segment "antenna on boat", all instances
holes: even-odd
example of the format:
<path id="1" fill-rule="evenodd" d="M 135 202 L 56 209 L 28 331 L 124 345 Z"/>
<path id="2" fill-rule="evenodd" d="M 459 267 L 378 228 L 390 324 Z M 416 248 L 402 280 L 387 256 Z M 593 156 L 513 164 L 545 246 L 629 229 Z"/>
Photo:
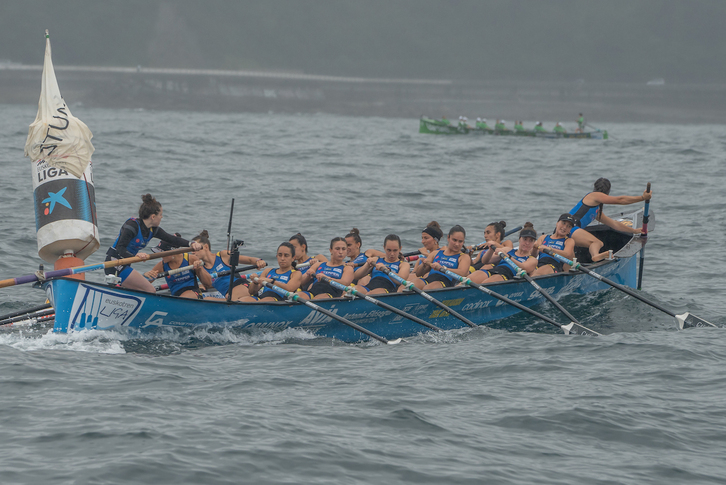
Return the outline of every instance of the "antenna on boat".
<path id="1" fill-rule="evenodd" d="M 231 230 L 232 221 L 234 205 L 234 198 L 232 198 L 229 221 L 228 225 L 227 238 L 227 251 L 229 251 L 230 250 Z"/>

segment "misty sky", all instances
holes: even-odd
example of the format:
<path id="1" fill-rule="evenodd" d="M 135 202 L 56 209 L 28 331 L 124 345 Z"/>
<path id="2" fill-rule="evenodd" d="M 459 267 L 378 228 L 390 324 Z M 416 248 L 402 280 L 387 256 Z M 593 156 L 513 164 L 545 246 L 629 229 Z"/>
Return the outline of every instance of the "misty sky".
<path id="1" fill-rule="evenodd" d="M 726 83 L 726 1 L 692 1 L 627 0 L 590 2 L 530 0 L 511 1 L 395 0 L 254 1 L 226 0 L 191 1 L 133 0 L 106 2 L 82 0 L 3 0 L 0 9 L 0 59 L 29 64 L 42 64 L 44 28 L 51 29 L 55 64 L 284 70 L 333 75 L 450 79 L 573 80 L 643 82 L 657 77 L 669 82 Z"/>

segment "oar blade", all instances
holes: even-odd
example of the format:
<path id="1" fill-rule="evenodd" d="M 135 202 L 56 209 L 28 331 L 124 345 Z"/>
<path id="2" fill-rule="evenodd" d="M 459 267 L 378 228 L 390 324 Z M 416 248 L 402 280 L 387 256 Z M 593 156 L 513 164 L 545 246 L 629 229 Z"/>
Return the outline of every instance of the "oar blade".
<path id="1" fill-rule="evenodd" d="M 403 340 L 400 338 L 398 338 L 394 340 L 389 340 L 387 341 L 387 345 L 395 345 L 401 343 Z"/>
<path id="2" fill-rule="evenodd" d="M 603 335 L 582 325 L 572 321 L 569 325 L 562 325 L 561 328 L 566 335 L 570 335 L 571 334 L 575 335 L 596 336 L 601 336 Z"/>
<path id="3" fill-rule="evenodd" d="M 711 323 L 688 312 L 685 313 L 675 316 L 678 324 L 679 329 L 689 328 L 712 327 L 718 328 L 717 325 Z"/>

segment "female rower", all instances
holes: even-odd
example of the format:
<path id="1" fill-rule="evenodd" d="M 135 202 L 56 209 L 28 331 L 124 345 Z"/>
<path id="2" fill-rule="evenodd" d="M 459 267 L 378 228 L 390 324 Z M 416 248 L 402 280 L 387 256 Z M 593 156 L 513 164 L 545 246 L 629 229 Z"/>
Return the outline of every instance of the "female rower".
<path id="1" fill-rule="evenodd" d="M 352 282 L 354 274 L 353 268 L 344 263 L 347 248 L 345 239 L 341 237 L 336 237 L 331 240 L 330 247 L 330 253 L 331 257 L 329 262 L 316 262 L 302 277 L 301 287 L 307 287 L 307 291 L 300 292 L 300 296 L 306 299 L 336 298 L 342 296 L 343 291 L 335 288 L 328 282 L 318 279 L 317 275 L 324 275 L 346 286 Z"/>
<path id="2" fill-rule="evenodd" d="M 506 223 L 505 221 L 500 221 L 491 223 L 486 227 L 484 232 L 485 246 L 482 250 L 473 260 L 472 265 L 476 270 L 481 269 L 484 265 L 481 261 L 485 254 L 489 251 L 491 257 L 497 248 L 501 248 L 506 252 L 512 249 L 513 245 L 512 241 L 504 240 Z M 484 267 L 485 270 L 490 269 L 494 266 L 492 264 L 488 267 Z"/>
<path id="3" fill-rule="evenodd" d="M 264 270 L 258 280 L 250 282 L 249 287 L 249 293 L 252 295 L 257 294 L 257 296 L 249 296 L 241 299 L 244 301 L 280 301 L 285 300 L 283 296 L 273 290 L 265 288 L 264 283 L 272 283 L 290 292 L 294 292 L 300 287 L 301 279 L 301 272 L 296 270 L 291 266 L 294 259 L 295 249 L 293 245 L 289 242 L 282 242 L 277 250 L 277 254 L 278 268 L 269 268 Z"/>
<path id="4" fill-rule="evenodd" d="M 533 246 L 532 255 L 538 258 L 537 268 L 531 275 L 535 276 L 562 272 L 565 270 L 565 266 L 562 262 L 543 252 L 538 251 L 540 247 L 548 247 L 554 252 L 571 260 L 575 257 L 574 253 L 575 241 L 569 235 L 575 224 L 575 219 L 570 213 L 564 213 L 559 218 L 553 235 L 541 235 Z"/>
<path id="5" fill-rule="evenodd" d="M 587 227 L 594 219 L 617 231 L 635 234 L 641 234 L 643 228 L 635 228 L 627 226 L 604 215 L 602 209 L 604 204 L 625 205 L 650 200 L 653 193 L 645 191 L 642 196 L 610 196 L 611 182 L 605 178 L 599 178 L 594 184 L 594 190 L 581 199 L 582 200 L 568 212 L 573 215 L 576 223 L 570 234 L 577 246 L 588 247 L 593 262 L 602 260 L 608 256 L 608 252 L 599 253 L 604 243 L 587 231 L 581 228 Z"/>
<path id="6" fill-rule="evenodd" d="M 211 246 L 208 231 L 204 229 L 200 234 L 193 239 L 201 245 L 201 249 L 194 254 L 203 261 L 205 270 L 212 276 L 213 282 L 213 287 L 217 289 L 226 299 L 231 291 L 231 300 L 237 300 L 249 295 L 248 286 L 248 282 L 237 275 L 234 276 L 231 286 L 230 283 L 230 274 L 214 277 L 213 274 L 231 270 L 230 264 L 230 252 L 227 250 L 223 250 L 216 253 L 211 253 Z M 239 255 L 239 263 L 256 265 L 259 270 L 266 266 L 266 262 L 259 258 L 247 256 Z"/>
<path id="7" fill-rule="evenodd" d="M 364 265 L 355 271 L 354 278 L 359 280 L 370 273 L 370 280 L 364 285 L 357 285 L 356 290 L 363 294 L 372 293 L 392 293 L 397 291 L 399 284 L 380 269 L 385 266 L 402 278 L 407 279 L 410 272 L 410 268 L 409 263 L 402 261 L 401 248 L 401 240 L 396 234 L 389 234 L 384 240 L 385 257 L 372 257 L 368 259 Z"/>
<path id="8" fill-rule="evenodd" d="M 423 262 L 422 265 L 431 269 L 424 278 L 418 278 L 413 281 L 416 287 L 425 290 L 448 287 L 452 287 L 456 283 L 453 278 L 442 272 L 447 269 L 462 276 L 468 276 L 471 263 L 470 256 L 461 252 L 465 241 L 465 231 L 463 227 L 456 225 L 450 229 L 447 239 L 447 246 L 437 251 L 431 252 Z"/>
<path id="9" fill-rule="evenodd" d="M 178 247 L 189 247 L 191 243 L 185 239 L 169 234 L 159 227 L 163 214 L 163 208 L 157 200 L 148 194 L 142 196 L 142 203 L 139 209 L 139 218 L 129 218 L 122 227 L 118 236 L 113 244 L 107 251 L 106 261 L 128 258 L 135 256 L 142 260 L 147 260 L 150 255 L 140 252 L 154 237 Z M 114 274 L 121 278 L 121 287 L 139 290 L 152 293 L 156 291 L 153 285 L 139 272 L 127 265 L 123 265 L 105 269 L 105 274 Z M 199 244 L 192 242 L 191 248 L 195 250 L 202 248 Z"/>
<path id="10" fill-rule="evenodd" d="M 423 265 L 423 262 L 426 257 L 433 252 L 438 251 L 440 248 L 439 242 L 443 236 L 443 232 L 438 222 L 432 220 L 425 228 L 422 232 L 421 241 L 423 245 L 418 251 L 422 254 L 416 262 L 415 262 L 413 270 L 416 276 L 423 277 L 428 272 L 429 268 Z"/>
<path id="11" fill-rule="evenodd" d="M 296 267 L 301 266 L 299 270 L 303 276 L 312 265 L 319 261 L 327 261 L 327 258 L 320 254 L 314 257 L 310 257 L 307 253 L 308 249 L 307 241 L 303 235 L 298 233 L 290 237 L 289 241 L 295 249 L 294 260 Z"/>
<path id="12" fill-rule="evenodd" d="M 512 249 L 506 253 L 513 262 L 530 274 L 536 269 L 537 261 L 531 254 L 537 235 L 531 222 L 526 222 L 519 235 L 519 245 L 518 249 Z M 475 282 L 482 283 L 486 283 L 509 280 L 514 277 L 514 272 L 510 266 L 496 254 L 490 258 L 485 255 L 483 259 L 485 263 L 494 262 L 498 263 L 490 270 L 480 270 L 471 275 L 470 279 Z M 482 275 L 491 275 L 483 279 Z"/>
<path id="13" fill-rule="evenodd" d="M 368 255 L 372 250 L 361 252 L 362 240 L 361 240 L 359 231 L 357 228 L 353 228 L 345 237 L 347 248 L 347 252 L 346 254 L 349 259 L 347 263 L 353 265 L 354 268 L 358 267 L 367 261 L 372 255 Z"/>
<path id="14" fill-rule="evenodd" d="M 172 295 L 185 298 L 198 299 L 203 299 L 197 280 L 198 277 L 205 287 L 211 287 L 213 283 L 209 274 L 202 268 L 204 263 L 193 254 L 175 254 L 177 255 L 166 256 L 149 271 L 143 275 L 152 280 L 156 279 L 160 273 L 185 267 L 192 267 L 193 269 L 166 276 L 165 279 Z M 163 241 L 151 252 L 162 252 L 169 251 L 177 248 Z M 174 235 L 180 237 L 179 232 Z"/>

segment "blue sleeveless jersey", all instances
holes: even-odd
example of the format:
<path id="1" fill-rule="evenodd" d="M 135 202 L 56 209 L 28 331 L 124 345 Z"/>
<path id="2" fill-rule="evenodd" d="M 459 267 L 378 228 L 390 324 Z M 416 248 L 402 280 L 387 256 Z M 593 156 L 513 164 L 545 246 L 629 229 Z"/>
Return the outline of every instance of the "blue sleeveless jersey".
<path id="1" fill-rule="evenodd" d="M 230 276 L 225 274 L 224 276 L 213 278 L 213 285 L 222 295 L 226 295 L 229 290 Z M 211 269 L 204 268 L 211 275 L 214 273 L 218 273 L 222 271 L 226 271 L 231 269 L 229 266 L 225 264 L 220 255 L 222 253 L 216 253 L 216 257 Z M 234 280 L 236 281 L 240 279 L 236 274 Z"/>
<path id="2" fill-rule="evenodd" d="M 378 263 L 382 263 L 390 269 L 393 273 L 398 273 L 400 266 L 400 260 L 392 263 L 388 262 L 384 258 L 380 257 L 376 262 L 376 266 Z M 399 284 L 396 282 L 385 273 L 381 271 L 376 268 L 374 268 L 371 274 L 371 280 L 377 277 L 382 277 L 387 279 L 396 286 Z"/>
<path id="3" fill-rule="evenodd" d="M 531 256 L 527 255 L 528 256 L 520 256 L 516 255 L 516 249 L 512 249 L 506 254 L 510 257 L 509 258 L 520 263 L 523 263 L 527 261 Z M 509 265 L 503 259 L 495 266 L 499 266 L 503 265 L 507 267 L 509 267 Z"/>
<path id="4" fill-rule="evenodd" d="M 150 228 L 149 234 L 148 238 L 144 238 L 142 234 L 139 222 L 137 218 L 130 218 L 125 222 L 133 221 L 136 223 L 137 231 L 136 235 L 130 242 L 126 248 L 126 250 L 132 254 L 136 255 L 141 249 L 144 249 L 154 236 L 154 228 Z M 116 249 L 119 240 L 121 236 L 121 230 L 119 234 L 111 247 Z"/>
<path id="5" fill-rule="evenodd" d="M 299 269 L 299 270 L 303 276 L 311 266 L 309 266 Z M 310 257 L 307 260 L 299 264 L 304 264 L 309 262 L 309 261 L 314 258 Z"/>
<path id="6" fill-rule="evenodd" d="M 599 209 L 599 205 L 595 206 L 590 206 L 583 203 L 584 198 L 568 212 L 575 217 L 577 222 L 576 226 L 583 228 L 588 226 L 597 217 Z"/>
<path id="7" fill-rule="evenodd" d="M 344 265 L 336 266 L 329 266 L 328 263 L 321 263 L 316 272 L 316 281 L 318 274 L 322 274 L 336 280 L 342 278 L 343 275 L 343 271 L 345 267 Z"/>
<path id="8" fill-rule="evenodd" d="M 363 253 L 359 253 L 359 255 L 355 258 L 349 261 L 349 263 L 358 264 L 365 263 L 368 259 L 368 257 Z"/>
<path id="9" fill-rule="evenodd" d="M 558 250 L 563 251 L 565 246 L 565 243 L 569 237 L 555 239 L 550 236 L 552 235 L 546 235 L 541 245 L 547 247 Z M 544 259 L 558 261 L 545 253 L 541 252 L 538 255 L 538 260 L 542 260 Z"/>
<path id="10" fill-rule="evenodd" d="M 294 270 L 289 270 L 283 273 L 277 273 L 278 268 L 274 268 L 269 271 L 266 277 L 274 280 L 281 283 L 286 284 L 288 283 Z M 257 294 L 260 296 L 266 292 L 270 292 L 274 294 L 280 296 L 275 292 L 265 287 L 261 287 Z"/>
<path id="11" fill-rule="evenodd" d="M 165 277 L 167 283 L 172 294 L 173 294 L 184 289 L 192 289 L 196 287 L 196 276 L 193 269 Z M 189 266 L 188 257 L 185 255 L 179 268 Z M 171 269 L 168 264 L 164 262 L 163 265 L 163 270 L 168 271 Z"/>
<path id="12" fill-rule="evenodd" d="M 452 270 L 458 268 L 459 264 L 459 258 L 462 254 L 458 254 L 450 256 L 444 255 L 444 249 L 440 249 L 434 257 L 432 262 L 437 262 L 441 265 Z M 452 281 L 452 278 L 445 274 L 435 270 L 432 268 L 429 274 L 440 274 L 446 278 Z"/>

